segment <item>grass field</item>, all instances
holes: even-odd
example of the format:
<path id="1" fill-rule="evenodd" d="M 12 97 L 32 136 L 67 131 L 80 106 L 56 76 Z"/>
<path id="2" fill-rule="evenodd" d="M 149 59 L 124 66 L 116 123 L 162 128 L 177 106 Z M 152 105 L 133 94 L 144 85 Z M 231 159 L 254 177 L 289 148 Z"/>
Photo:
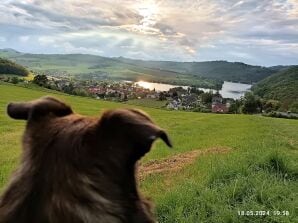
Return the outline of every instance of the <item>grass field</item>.
<path id="1" fill-rule="evenodd" d="M 161 160 L 194 150 L 208 151 L 182 168 L 174 168 L 167 171 L 148 175 L 140 181 L 141 190 L 147 196 L 151 197 L 156 205 L 156 214 L 160 223 L 191 222 L 293 222 L 298 222 L 298 120 L 275 119 L 258 116 L 242 115 L 221 115 L 186 112 L 168 111 L 145 107 L 138 107 L 148 112 L 160 126 L 168 130 L 175 146 L 171 151 L 160 141 L 156 142 L 153 149 L 141 162 L 146 165 L 154 160 Z M 0 83 L 0 188 L 4 187 L 12 171 L 18 164 L 21 151 L 20 142 L 25 122 L 12 120 L 6 116 L 6 106 L 8 102 L 34 99 L 44 95 L 52 95 L 65 101 L 71 105 L 76 112 L 86 115 L 99 115 L 102 110 L 132 105 L 101 101 L 80 97 L 67 95 L 43 89 L 29 89 Z M 237 211 L 270 211 L 269 215 L 263 216 L 239 216 Z M 226 148 L 226 153 L 207 153 L 213 148 Z M 282 211 L 288 211 L 289 215 L 284 217 Z M 281 215 L 274 215 L 274 211 L 281 211 Z"/>
<path id="2" fill-rule="evenodd" d="M 155 99 L 148 98 L 144 98 L 142 99 L 135 99 L 129 100 L 126 102 L 125 103 L 130 105 L 146 107 L 157 108 L 165 108 L 166 106 L 167 101 L 166 100 L 162 101 Z"/>

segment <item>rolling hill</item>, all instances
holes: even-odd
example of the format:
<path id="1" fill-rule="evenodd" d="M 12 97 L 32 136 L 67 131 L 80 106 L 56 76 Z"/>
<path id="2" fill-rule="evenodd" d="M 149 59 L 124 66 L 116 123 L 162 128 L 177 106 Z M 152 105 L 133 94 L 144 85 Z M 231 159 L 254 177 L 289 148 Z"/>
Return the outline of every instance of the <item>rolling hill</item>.
<path id="1" fill-rule="evenodd" d="M 222 115 L 186 112 L 175 112 L 151 108 L 137 107 L 144 110 L 151 115 L 158 125 L 167 130 L 173 141 L 174 147 L 171 151 L 160 141 L 156 142 L 151 152 L 145 156 L 141 162 L 142 178 L 139 179 L 141 190 L 145 195 L 151 197 L 156 205 L 156 213 L 159 223 L 169 223 L 226 222 L 252 222 L 259 223 L 280 222 L 289 223 L 298 221 L 297 215 L 298 173 L 297 165 L 298 161 L 297 151 L 298 147 L 298 123 L 294 120 L 276 119 L 258 116 L 244 115 Z M 25 122 L 10 119 L 6 114 L 6 105 L 12 101 L 26 101 L 38 98 L 45 95 L 52 95 L 70 104 L 75 111 L 81 114 L 98 116 L 103 110 L 121 107 L 133 107 L 120 103 L 116 103 L 68 95 L 37 87 L 33 89 L 7 84 L 0 82 L 0 188 L 4 188 L 12 171 L 18 166 L 21 152 L 21 136 L 25 127 Z M 260 216 L 242 215 L 238 213 L 242 210 L 263 210 L 270 211 L 269 215 Z M 288 211 L 289 215 L 273 215 L 275 210 Z M 159 165 L 159 171 L 153 171 L 155 166 Z"/>
<path id="2" fill-rule="evenodd" d="M 130 64 L 136 64 L 140 66 L 152 68 L 157 68 L 161 70 L 167 70 L 184 74 L 191 74 L 195 76 L 208 78 L 217 80 L 247 83 L 251 84 L 259 81 L 269 76 L 277 71 L 279 67 L 274 69 L 258 66 L 254 66 L 239 62 L 216 61 L 196 62 L 183 62 L 161 61 L 150 61 L 134 60 L 123 58 L 119 58 L 120 61 Z"/>
<path id="3" fill-rule="evenodd" d="M 83 79 L 104 79 L 131 80 L 135 81 L 140 80 L 166 83 L 184 85 L 194 85 L 207 88 L 216 88 L 225 81 L 241 82 L 246 83 L 255 83 L 269 76 L 279 70 L 279 66 L 273 69 L 264 67 L 247 65 L 247 64 L 236 62 L 235 63 L 224 61 L 196 62 L 182 62 L 160 61 L 150 61 L 136 60 L 119 57 L 117 58 L 110 58 L 98 56 L 81 54 L 31 54 L 23 53 L 10 49 L 0 50 L 0 56 L 8 58 L 37 72 L 45 72 L 54 75 L 71 75 Z"/>
<path id="4" fill-rule="evenodd" d="M 0 75 L 3 74 L 9 74 L 23 76 L 27 76 L 29 73 L 29 71 L 24 67 L 12 61 L 5 59 L 4 59 L 0 57 Z"/>
<path id="5" fill-rule="evenodd" d="M 255 94 L 256 94 L 266 99 L 271 99 L 278 100 L 282 102 L 284 108 L 286 109 L 290 108 L 293 103 L 298 103 L 298 66 L 294 66 L 290 68 L 279 72 L 263 80 L 258 83 L 252 88 Z"/>
<path id="6" fill-rule="evenodd" d="M 138 81 L 139 80 L 174 84 L 185 85 L 194 85 L 207 88 L 216 88 L 216 86 L 221 85 L 221 81 L 214 80 L 203 77 L 195 77 L 191 75 L 179 73 L 174 71 L 170 71 L 144 67 L 119 61 L 117 58 L 108 58 L 99 56 L 80 54 L 29 54 L 23 53 L 10 49 L 0 50 L 0 57 L 6 57 L 30 69 L 37 73 L 45 73 L 54 76 L 69 76 L 74 77 L 77 79 L 90 79 L 101 80 L 105 79 Z"/>

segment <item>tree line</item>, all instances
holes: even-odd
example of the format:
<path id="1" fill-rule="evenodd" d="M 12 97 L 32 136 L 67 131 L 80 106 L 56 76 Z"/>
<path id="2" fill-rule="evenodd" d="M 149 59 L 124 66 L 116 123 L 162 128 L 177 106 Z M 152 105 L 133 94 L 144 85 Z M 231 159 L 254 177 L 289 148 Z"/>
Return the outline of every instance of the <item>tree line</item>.
<path id="1" fill-rule="evenodd" d="M 12 61 L 6 59 L 0 58 L 0 74 L 12 74 L 22 76 L 27 76 L 29 73 L 29 71 L 24 67 Z"/>

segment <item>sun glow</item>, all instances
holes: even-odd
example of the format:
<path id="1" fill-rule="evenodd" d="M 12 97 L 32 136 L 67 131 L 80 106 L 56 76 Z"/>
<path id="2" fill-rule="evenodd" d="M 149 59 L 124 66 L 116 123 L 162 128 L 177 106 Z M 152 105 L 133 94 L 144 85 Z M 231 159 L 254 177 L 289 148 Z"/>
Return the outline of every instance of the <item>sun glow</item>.
<path id="1" fill-rule="evenodd" d="M 139 6 L 138 11 L 140 15 L 144 17 L 148 17 L 152 16 L 157 13 L 158 9 L 157 4 L 153 1 L 149 1 Z"/>
<path id="2" fill-rule="evenodd" d="M 137 10 L 139 15 L 142 16 L 142 20 L 140 21 L 140 25 L 144 27 L 144 28 L 149 27 L 150 27 L 156 24 L 158 18 L 158 14 L 159 10 L 158 6 L 155 1 L 149 0 L 143 2 L 137 6 Z"/>
<path id="3" fill-rule="evenodd" d="M 152 89 L 153 86 L 151 85 L 153 84 L 145 81 L 139 81 L 135 83 L 137 84 L 137 85 L 144 88 L 148 89 Z"/>

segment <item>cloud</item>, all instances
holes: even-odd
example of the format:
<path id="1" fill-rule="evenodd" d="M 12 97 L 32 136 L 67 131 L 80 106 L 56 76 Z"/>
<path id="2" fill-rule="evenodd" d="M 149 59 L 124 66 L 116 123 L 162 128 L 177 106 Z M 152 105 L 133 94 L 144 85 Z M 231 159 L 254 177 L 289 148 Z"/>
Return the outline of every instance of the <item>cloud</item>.
<path id="1" fill-rule="evenodd" d="M 26 41 L 27 43 L 30 38 L 30 36 L 20 36 L 19 38 L 20 42 L 26 43 Z"/>
<path id="2" fill-rule="evenodd" d="M 91 53 L 106 56 L 123 56 L 144 59 L 175 60 L 186 61 L 219 59 L 246 62 L 264 65 L 271 65 L 281 63 L 287 64 L 298 60 L 297 50 L 298 38 L 298 2 L 294 0 L 200 0 L 196 1 L 190 0 L 107 0 L 98 1 L 94 0 L 54 0 L 50 1 L 36 0 L 2 0 L 0 7 L 0 37 L 1 47 L 14 47 L 21 51 L 48 53 L 57 52 L 57 53 L 76 52 Z"/>

